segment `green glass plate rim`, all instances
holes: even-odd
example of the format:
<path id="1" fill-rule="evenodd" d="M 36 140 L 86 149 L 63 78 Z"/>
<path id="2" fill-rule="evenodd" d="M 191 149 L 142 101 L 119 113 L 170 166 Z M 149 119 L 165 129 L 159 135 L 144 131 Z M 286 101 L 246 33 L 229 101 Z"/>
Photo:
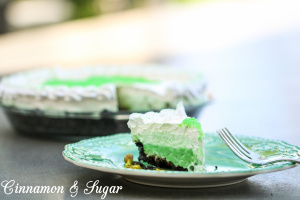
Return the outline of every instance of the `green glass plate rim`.
<path id="1" fill-rule="evenodd" d="M 245 170 L 227 171 L 216 171 L 210 172 L 202 171 L 204 172 L 182 171 L 164 171 L 146 170 L 130 169 L 126 168 L 122 168 L 115 166 L 105 166 L 100 163 L 98 164 L 93 163 L 85 161 L 73 156 L 70 150 L 71 150 L 73 146 L 80 145 L 85 143 L 89 141 L 98 140 L 110 139 L 114 139 L 118 137 L 126 135 L 130 135 L 130 133 L 120 133 L 116 134 L 107 136 L 102 136 L 86 139 L 81 140 L 81 141 L 65 145 L 64 151 L 62 153 L 65 157 L 73 161 L 83 164 L 85 164 L 96 167 L 101 167 L 113 170 L 117 170 L 134 171 L 141 173 L 145 173 L 147 174 L 151 173 L 172 174 L 199 174 L 208 175 L 219 174 L 217 175 L 224 174 L 247 173 L 249 173 L 262 171 L 269 170 L 267 171 L 272 171 L 278 169 L 284 169 L 297 166 L 298 164 L 290 162 L 286 162 L 280 165 L 274 165 L 263 168 L 253 168 Z M 293 147 L 297 148 L 300 152 L 300 147 L 298 146 L 293 145 L 285 141 L 280 140 L 268 139 L 260 137 L 251 136 L 237 135 L 239 138 L 244 139 L 257 140 L 261 140 L 280 143 Z M 216 133 L 209 132 L 204 134 L 209 134 L 214 136 L 218 136 L 218 134 Z"/>

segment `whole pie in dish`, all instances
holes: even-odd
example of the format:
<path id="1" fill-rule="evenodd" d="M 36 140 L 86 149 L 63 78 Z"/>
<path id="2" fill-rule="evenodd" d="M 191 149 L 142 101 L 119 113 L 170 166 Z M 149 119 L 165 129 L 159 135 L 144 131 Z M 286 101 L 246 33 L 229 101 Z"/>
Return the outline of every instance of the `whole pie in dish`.
<path id="1" fill-rule="evenodd" d="M 46 112 L 58 114 L 61 112 L 96 112 L 107 111 L 116 112 L 120 110 L 139 111 L 159 110 L 165 108 L 174 108 L 178 102 L 182 101 L 185 106 L 196 105 L 201 104 L 207 100 L 205 85 L 202 75 L 193 71 L 185 71 L 162 67 L 84 67 L 75 69 L 51 68 L 29 71 L 9 76 L 3 78 L 0 84 L 1 102 L 4 106 L 12 106 L 23 109 L 39 109 Z"/>
<path id="2" fill-rule="evenodd" d="M 47 131 L 59 133 L 61 130 L 68 131 L 71 127 L 73 132 L 80 131 L 83 135 L 83 131 L 98 132 L 95 128 L 96 122 L 92 125 L 89 121 L 82 122 L 87 126 L 91 126 L 93 130 L 88 130 L 84 129 L 82 124 L 80 130 L 75 130 L 74 124 L 78 124 L 73 119 L 81 119 L 85 120 L 90 119 L 97 120 L 106 118 L 124 120 L 122 127 L 126 127 L 125 130 L 120 129 L 108 132 L 115 132 L 128 130 L 126 123 L 128 116 L 117 116 L 115 114 L 137 112 L 146 112 L 152 110 L 160 110 L 166 108 L 174 108 L 180 100 L 184 106 L 194 108 L 201 107 L 209 101 L 209 95 L 207 95 L 204 78 L 199 72 L 160 66 L 112 67 L 113 66 L 101 67 L 85 67 L 68 69 L 66 68 L 46 68 L 33 70 L 19 73 L 3 77 L 0 83 L 0 103 L 10 116 L 18 114 L 18 118 L 13 116 L 14 120 L 22 121 L 21 117 L 25 115 L 35 117 L 37 121 L 41 117 L 48 118 L 47 129 L 40 127 L 35 131 Z M 70 119 L 69 125 L 60 126 L 51 131 L 51 126 L 59 126 L 52 120 L 56 119 Z M 104 126 L 108 126 L 109 122 L 103 122 Z M 44 123 L 34 121 L 35 127 L 39 123 Z M 117 126 L 115 123 L 112 127 Z"/>

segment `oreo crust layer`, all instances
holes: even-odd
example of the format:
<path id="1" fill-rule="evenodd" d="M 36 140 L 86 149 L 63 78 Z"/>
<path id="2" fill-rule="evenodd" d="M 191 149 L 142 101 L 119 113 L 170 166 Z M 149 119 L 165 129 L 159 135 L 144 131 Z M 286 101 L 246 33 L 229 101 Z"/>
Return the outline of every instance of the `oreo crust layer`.
<path id="1" fill-rule="evenodd" d="M 4 110 L 7 116 L 14 128 L 16 130 L 20 133 L 25 135 L 40 136 L 51 137 L 56 136 L 60 137 L 61 136 L 100 136 L 111 135 L 117 133 L 125 133 L 130 131 L 127 125 L 128 120 L 116 120 L 111 118 L 107 118 L 103 117 L 98 119 L 93 119 L 81 117 L 80 118 L 68 117 L 68 114 L 64 117 L 53 117 L 45 115 L 43 111 L 37 110 L 33 110 L 25 112 L 27 113 L 18 112 L 18 110 L 4 107 Z"/>
<path id="2" fill-rule="evenodd" d="M 138 148 L 139 152 L 139 161 L 144 161 L 150 164 L 160 168 L 164 168 L 171 169 L 177 171 L 188 171 L 187 169 L 179 166 L 175 166 L 173 163 L 173 162 L 168 161 L 164 158 L 160 158 L 155 156 L 148 156 L 145 154 L 143 144 L 141 142 L 137 142 L 135 143 Z"/>

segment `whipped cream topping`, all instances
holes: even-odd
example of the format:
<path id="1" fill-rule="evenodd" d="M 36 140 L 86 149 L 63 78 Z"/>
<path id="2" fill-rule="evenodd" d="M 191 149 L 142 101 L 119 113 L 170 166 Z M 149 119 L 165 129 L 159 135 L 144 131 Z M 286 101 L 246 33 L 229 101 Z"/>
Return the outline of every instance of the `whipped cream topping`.
<path id="1" fill-rule="evenodd" d="M 136 125 L 136 122 L 133 121 L 139 121 L 144 124 L 158 123 L 162 124 L 163 123 L 180 124 L 183 120 L 187 118 L 187 116 L 183 105 L 181 101 L 177 106 L 176 110 L 172 109 L 164 109 L 159 112 L 160 113 L 152 112 L 148 112 L 144 114 L 136 113 L 134 113 L 129 116 L 129 120 L 128 125 L 130 129 L 135 127 L 134 126 Z"/>
<path id="2" fill-rule="evenodd" d="M 152 141 L 156 139 L 152 137 L 154 133 L 155 134 L 159 134 L 162 132 L 167 132 L 171 135 L 180 135 L 190 138 L 192 142 L 185 144 L 185 141 L 177 146 L 185 145 L 190 146 L 198 142 L 199 133 L 197 129 L 193 128 L 183 128 L 179 126 L 185 118 L 190 118 L 186 114 L 183 104 L 180 102 L 175 109 L 162 109 L 159 113 L 153 112 L 148 112 L 144 114 L 134 113 L 129 116 L 128 126 L 131 130 L 131 134 L 134 141 L 139 141 L 141 136 L 147 138 Z M 161 143 L 165 145 L 169 145 L 164 141 L 157 141 L 157 143 Z"/>

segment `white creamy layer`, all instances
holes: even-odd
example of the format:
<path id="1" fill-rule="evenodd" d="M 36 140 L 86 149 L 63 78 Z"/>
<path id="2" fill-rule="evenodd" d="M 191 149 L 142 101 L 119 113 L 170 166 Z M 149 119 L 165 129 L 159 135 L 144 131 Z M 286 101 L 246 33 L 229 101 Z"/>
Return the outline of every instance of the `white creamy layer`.
<path id="1" fill-rule="evenodd" d="M 199 171 L 203 170 L 204 166 L 204 150 L 203 141 L 198 139 L 200 134 L 196 128 L 188 128 L 179 126 L 183 120 L 187 118 L 183 105 L 181 103 L 177 105 L 176 110 L 170 109 L 165 109 L 158 113 L 150 112 L 144 114 L 140 114 L 136 113 L 130 115 L 128 123 L 128 126 L 131 130 L 131 135 L 134 142 L 140 141 L 145 146 L 148 144 L 173 148 L 192 149 L 193 153 L 198 156 L 197 157 L 201 164 L 195 166 L 195 163 L 190 163 L 194 168 Z M 149 157 L 149 152 L 144 151 Z"/>
<path id="2" fill-rule="evenodd" d="M 148 112 L 144 114 L 134 113 L 129 116 L 128 126 L 131 130 L 131 134 L 134 141 L 139 141 L 148 143 L 150 141 L 154 142 L 155 144 L 159 144 L 167 146 L 173 147 L 174 144 L 178 142 L 178 147 L 186 147 L 190 148 L 194 145 L 198 144 L 198 140 L 199 134 L 198 130 L 194 128 L 183 128 L 179 126 L 183 120 L 187 118 L 184 108 L 182 103 L 178 103 L 176 110 L 172 109 L 163 109 L 158 113 L 152 112 Z M 171 141 L 167 139 L 173 137 L 171 136 L 177 136 L 175 137 L 180 138 L 183 140 Z M 157 133 L 159 137 L 154 137 Z M 166 140 L 161 139 L 165 137 Z"/>
<path id="3" fill-rule="evenodd" d="M 133 130 L 133 132 L 139 132 L 138 128 L 136 131 L 135 127 L 137 129 L 139 124 L 144 125 L 149 125 L 154 123 L 158 123 L 163 124 L 163 123 L 176 124 L 180 124 L 183 120 L 187 118 L 184 107 L 182 103 L 179 103 L 176 109 L 164 109 L 159 112 L 160 113 L 154 112 L 148 112 L 144 114 L 138 113 L 134 113 L 130 115 L 128 124 L 129 128 Z"/>

